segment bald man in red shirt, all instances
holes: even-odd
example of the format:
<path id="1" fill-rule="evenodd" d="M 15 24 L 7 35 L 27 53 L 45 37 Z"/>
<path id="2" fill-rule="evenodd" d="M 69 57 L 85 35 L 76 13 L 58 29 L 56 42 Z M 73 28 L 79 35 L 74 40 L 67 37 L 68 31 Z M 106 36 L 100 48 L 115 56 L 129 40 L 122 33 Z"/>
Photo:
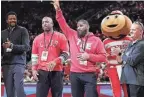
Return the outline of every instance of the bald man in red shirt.
<path id="1" fill-rule="evenodd" d="M 47 97 L 49 89 L 51 88 L 52 96 L 53 97 L 62 97 L 63 83 L 63 71 L 62 73 L 63 68 L 63 64 L 67 59 L 69 55 L 69 48 L 67 40 L 64 34 L 58 32 L 53 30 L 53 20 L 49 17 L 44 17 L 42 20 L 42 27 L 44 31 L 44 32 L 36 37 L 33 42 L 32 51 L 32 71 L 34 79 L 38 81 L 37 83 L 36 92 L 36 97 Z"/>

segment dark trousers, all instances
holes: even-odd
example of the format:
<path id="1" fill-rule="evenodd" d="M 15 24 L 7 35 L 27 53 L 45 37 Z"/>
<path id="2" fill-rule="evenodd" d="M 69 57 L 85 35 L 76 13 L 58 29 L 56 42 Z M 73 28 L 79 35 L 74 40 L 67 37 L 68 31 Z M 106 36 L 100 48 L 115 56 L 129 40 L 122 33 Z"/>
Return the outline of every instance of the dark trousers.
<path id="1" fill-rule="evenodd" d="M 3 75 L 4 81 L 4 83 L 6 90 L 7 97 L 16 97 L 14 96 L 21 97 L 26 97 L 26 95 L 24 91 L 24 86 L 23 82 L 24 78 L 24 73 L 25 67 L 24 65 L 16 64 L 14 65 L 6 65 L 2 66 Z"/>
<path id="2" fill-rule="evenodd" d="M 127 85 L 128 97 L 144 97 L 144 86 L 135 85 L 129 84 Z"/>
<path id="3" fill-rule="evenodd" d="M 49 89 L 51 88 L 52 97 L 62 97 L 63 83 L 63 75 L 62 71 L 53 71 L 51 72 L 40 70 L 38 72 L 39 76 L 38 74 L 38 79 L 39 81 L 37 82 L 36 93 L 36 97 L 47 97 L 48 95 Z"/>
<path id="4" fill-rule="evenodd" d="M 97 84 L 95 83 L 97 83 L 96 78 L 96 74 L 94 73 L 77 73 L 71 72 L 70 77 L 71 84 L 72 96 L 75 97 L 84 97 L 84 93 L 85 95 L 85 97 L 98 97 L 97 89 L 96 88 Z"/>

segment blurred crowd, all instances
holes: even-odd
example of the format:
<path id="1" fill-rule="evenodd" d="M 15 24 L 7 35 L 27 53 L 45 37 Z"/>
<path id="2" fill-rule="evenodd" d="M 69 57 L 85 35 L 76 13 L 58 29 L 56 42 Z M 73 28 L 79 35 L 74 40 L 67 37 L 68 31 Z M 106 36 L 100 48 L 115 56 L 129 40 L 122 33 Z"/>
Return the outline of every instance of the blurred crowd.
<path id="1" fill-rule="evenodd" d="M 100 26 L 102 19 L 112 11 L 115 10 L 120 10 L 126 15 L 133 21 L 137 20 L 143 23 L 144 23 L 144 14 L 143 16 L 144 10 L 144 2 L 142 1 L 62 1 L 60 4 L 67 22 L 72 28 L 76 29 L 76 22 L 80 19 L 85 19 L 89 21 L 90 27 L 90 31 L 94 33 L 97 37 L 99 37 L 103 40 L 106 38 L 101 32 Z M 14 11 L 17 13 L 18 17 L 18 24 L 23 26 L 27 28 L 29 32 L 30 40 L 30 42 L 31 46 L 34 39 L 38 34 L 42 33 L 41 24 L 41 19 L 45 16 L 49 16 L 53 18 L 54 22 L 54 26 L 55 30 L 60 31 L 58 24 L 55 19 L 55 11 L 53 7 L 50 3 L 50 1 L 44 2 L 46 1 L 40 2 L 42 1 L 24 1 L 26 2 L 18 1 L 2 1 L 1 4 L 1 28 L 2 30 L 6 28 L 5 17 L 6 13 L 10 11 Z M 96 67 L 97 68 L 98 82 L 105 82 L 109 81 L 105 68 L 106 64 L 104 63 L 98 63 Z M 31 52 L 30 50 L 27 54 L 27 63 L 25 73 L 25 77 L 24 81 L 27 82 L 35 82 L 33 79 L 31 69 L 31 60 L 30 62 L 31 56 Z M 64 71 L 64 81 L 65 83 L 69 83 L 69 66 L 65 66 Z"/>

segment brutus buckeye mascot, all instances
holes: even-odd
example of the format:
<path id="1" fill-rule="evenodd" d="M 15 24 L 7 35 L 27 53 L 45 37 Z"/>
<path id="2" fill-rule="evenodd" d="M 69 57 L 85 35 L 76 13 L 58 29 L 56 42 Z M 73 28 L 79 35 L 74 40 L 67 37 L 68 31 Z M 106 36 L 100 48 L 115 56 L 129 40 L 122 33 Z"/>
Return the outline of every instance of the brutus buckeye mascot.
<path id="1" fill-rule="evenodd" d="M 122 51 L 126 48 L 128 44 L 131 40 L 131 38 L 127 36 L 129 34 L 130 30 L 130 28 L 132 24 L 131 20 L 120 11 L 116 10 L 117 11 L 113 11 L 107 16 L 103 19 L 101 25 L 101 29 L 103 34 L 108 37 L 103 41 L 105 46 L 105 48 L 107 52 L 108 58 L 107 71 L 111 84 L 111 85 L 113 92 L 113 96 L 116 97 L 122 97 L 121 88 L 120 79 L 122 67 L 122 65 L 121 65 L 117 62 L 115 53 L 113 53 L 114 48 L 119 47 Z M 124 93 L 124 97 L 128 97 L 127 94 L 126 84 L 122 84 L 122 86 Z"/>

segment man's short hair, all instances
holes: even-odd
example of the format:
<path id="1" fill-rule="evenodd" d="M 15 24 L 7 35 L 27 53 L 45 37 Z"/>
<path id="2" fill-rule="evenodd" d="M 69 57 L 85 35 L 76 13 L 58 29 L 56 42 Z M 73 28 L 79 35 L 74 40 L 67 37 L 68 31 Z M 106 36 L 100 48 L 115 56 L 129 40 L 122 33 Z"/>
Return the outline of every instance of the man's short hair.
<path id="1" fill-rule="evenodd" d="M 134 21 L 133 23 L 139 25 L 142 29 L 144 33 L 144 27 L 143 23 L 142 23 L 138 21 Z"/>
<path id="2" fill-rule="evenodd" d="M 17 14 L 13 11 L 11 11 L 6 14 L 6 19 L 8 19 L 8 16 L 11 15 L 15 15 L 17 18 Z"/>
<path id="3" fill-rule="evenodd" d="M 144 39 L 144 27 L 143 23 L 142 23 L 138 21 L 134 21 L 133 23 L 139 25 L 142 29 L 142 36 Z"/>
<path id="4" fill-rule="evenodd" d="M 89 26 L 89 24 L 87 20 L 81 19 L 77 22 L 82 22 L 87 25 Z"/>

